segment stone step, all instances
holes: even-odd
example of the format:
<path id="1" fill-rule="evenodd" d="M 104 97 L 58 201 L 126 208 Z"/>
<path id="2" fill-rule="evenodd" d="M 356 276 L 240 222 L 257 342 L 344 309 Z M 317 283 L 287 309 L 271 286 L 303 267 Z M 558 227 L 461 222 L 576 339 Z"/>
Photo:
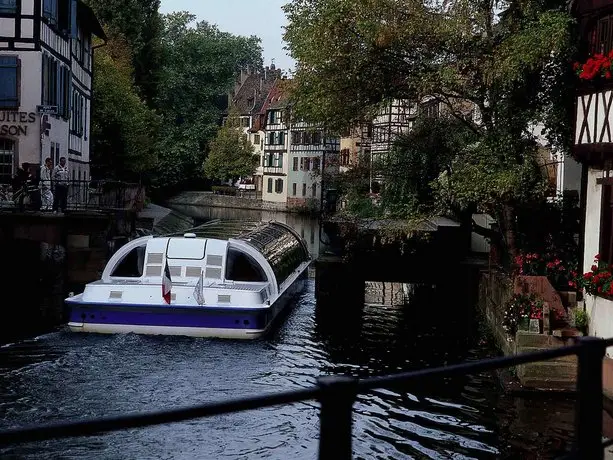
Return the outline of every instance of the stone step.
<path id="1" fill-rule="evenodd" d="M 574 382 L 577 376 L 577 366 L 575 363 L 561 362 L 541 362 L 518 366 L 517 374 L 520 379 L 533 378 L 545 380 L 550 379 L 561 380 L 568 379 Z"/>
<path id="2" fill-rule="evenodd" d="M 566 339 L 571 338 L 575 338 L 582 337 L 584 333 L 582 333 L 575 328 L 571 327 L 567 327 L 553 330 L 551 334 L 555 337 Z"/>
<path id="3" fill-rule="evenodd" d="M 576 382 L 568 379 L 557 379 L 549 378 L 551 379 L 533 378 L 527 378 L 521 379 L 522 388 L 524 389 L 548 391 L 576 391 Z"/>
<path id="4" fill-rule="evenodd" d="M 569 355 L 548 360 L 542 362 L 564 362 L 576 365 L 577 361 L 577 355 Z M 543 348 L 539 347 L 517 347 L 517 354 L 524 353 L 529 353 L 540 352 L 544 350 Z"/>
<path id="5" fill-rule="evenodd" d="M 561 338 L 550 335 L 530 333 L 523 331 L 518 331 L 516 335 L 516 345 L 518 348 L 531 347 L 535 347 L 543 349 L 561 347 L 567 345 L 567 342 Z"/>

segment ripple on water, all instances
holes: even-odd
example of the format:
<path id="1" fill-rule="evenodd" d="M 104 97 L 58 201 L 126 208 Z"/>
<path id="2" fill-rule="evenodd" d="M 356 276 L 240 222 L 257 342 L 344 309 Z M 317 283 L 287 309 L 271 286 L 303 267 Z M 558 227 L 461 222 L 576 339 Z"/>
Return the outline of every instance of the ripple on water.
<path id="1" fill-rule="evenodd" d="M 0 348 L 0 426 L 7 427 L 70 419 L 156 410 L 312 386 L 320 375 L 343 374 L 361 378 L 480 358 L 494 353 L 475 332 L 472 316 L 454 310 L 446 312 L 448 322 L 437 324 L 429 312 L 447 302 L 437 290 L 416 297 L 409 305 L 382 306 L 372 302 L 348 310 L 342 315 L 325 315 L 316 309 L 313 285 L 311 281 L 282 325 L 265 340 L 245 341 L 118 335 L 73 334 L 62 331 Z M 485 374 L 413 384 L 400 390 L 378 389 L 358 397 L 354 408 L 354 451 L 356 458 L 371 459 L 429 458 L 492 458 L 520 456 L 534 446 L 564 449 L 572 433 L 572 403 L 554 403 L 561 414 L 556 418 L 549 414 L 547 404 L 527 403 L 499 394 L 493 375 Z M 84 438 L 31 444 L 0 450 L 1 458 L 38 459 L 121 459 L 125 458 L 152 459 L 311 459 L 316 457 L 319 422 L 319 404 L 313 400 L 297 404 Z M 542 427 L 544 417 L 551 428 Z"/>

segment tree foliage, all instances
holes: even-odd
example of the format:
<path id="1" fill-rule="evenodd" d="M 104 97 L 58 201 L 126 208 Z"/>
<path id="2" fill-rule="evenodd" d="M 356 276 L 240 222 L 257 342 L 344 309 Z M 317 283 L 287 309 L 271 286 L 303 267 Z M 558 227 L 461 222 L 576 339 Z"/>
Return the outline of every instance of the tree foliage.
<path id="1" fill-rule="evenodd" d="M 230 111 L 225 123 L 218 131 L 215 139 L 210 143 L 209 154 L 204 163 L 204 172 L 207 178 L 223 181 L 230 180 L 235 180 L 239 178 L 252 175 L 258 163 L 259 157 L 254 154 L 254 146 L 243 133 L 240 127 L 240 121 L 239 114 L 235 111 Z"/>
<path id="2" fill-rule="evenodd" d="M 413 217 L 417 215 L 430 213 L 435 208 L 436 196 L 431 183 L 444 172 L 451 172 L 452 164 L 461 157 L 467 146 L 477 141 L 477 134 L 452 116 L 432 119 L 423 119 L 418 121 L 412 131 L 400 137 L 395 144 L 382 170 L 385 184 L 382 194 L 382 203 L 385 213 L 398 217 Z"/>
<path id="3" fill-rule="evenodd" d="M 250 65 L 257 67 L 262 65 L 262 51 L 257 37 L 242 37 L 219 31 L 216 27 L 205 22 L 194 23 L 196 17 L 184 11 L 164 16 L 163 51 L 163 64 L 160 74 L 159 92 L 156 99 L 163 121 L 160 140 L 160 160 L 156 177 L 156 185 L 166 186 L 202 178 L 202 165 L 205 159 L 207 146 L 216 133 L 221 115 L 220 96 L 229 92 L 236 71 L 243 66 Z"/>
<path id="4" fill-rule="evenodd" d="M 114 36 L 122 35 L 130 46 L 134 80 L 141 96 L 151 105 L 157 92 L 158 73 L 161 63 L 161 41 L 163 29 L 162 19 L 158 11 L 160 6 L 160 0 L 87 0 L 98 18 L 103 23 L 107 33 Z"/>
<path id="5" fill-rule="evenodd" d="M 554 0 L 454 0 L 426 2 L 422 0 L 294 0 L 285 7 L 289 22 L 285 36 L 290 52 L 298 62 L 293 95 L 301 115 L 308 120 L 342 128 L 372 116 L 382 101 L 393 99 L 411 99 L 420 102 L 426 95 L 443 104 L 446 112 L 462 120 L 478 137 L 471 149 L 460 152 L 439 187 L 450 209 L 486 208 L 498 218 L 510 249 L 514 248 L 513 207 L 542 197 L 545 189 L 542 175 L 536 163 L 534 139 L 529 130 L 531 124 L 543 121 L 551 141 L 560 141 L 568 135 L 571 117 L 563 118 L 569 107 L 563 88 L 568 84 L 569 57 L 573 49 L 571 38 L 572 19 L 562 2 Z M 458 101 L 468 101 L 478 108 L 478 116 L 467 120 Z M 428 180 L 428 167 L 420 171 L 421 181 Z"/>
<path id="6" fill-rule="evenodd" d="M 99 176 L 132 177 L 138 175 L 150 185 L 159 188 L 173 187 L 194 180 L 202 180 L 202 165 L 207 153 L 207 146 L 214 137 L 220 120 L 224 97 L 233 84 L 236 71 L 247 65 L 257 68 L 262 67 L 262 52 L 258 38 L 237 36 L 223 32 L 205 22 L 195 22 L 195 16 L 182 12 L 163 16 L 158 12 L 160 0 L 87 0 L 111 38 L 105 47 L 96 49 L 94 60 L 94 95 L 92 119 L 93 140 L 92 154 Z"/>
<path id="7" fill-rule="evenodd" d="M 157 161 L 156 152 L 156 133 L 159 123 L 158 117 L 141 99 L 133 80 L 130 46 L 122 36 L 111 36 L 106 46 L 98 49 L 94 63 L 93 95 L 91 132 L 92 136 L 92 167 L 94 175 L 100 177 L 114 177 L 119 179 L 140 180 L 143 174 L 151 171 Z"/>

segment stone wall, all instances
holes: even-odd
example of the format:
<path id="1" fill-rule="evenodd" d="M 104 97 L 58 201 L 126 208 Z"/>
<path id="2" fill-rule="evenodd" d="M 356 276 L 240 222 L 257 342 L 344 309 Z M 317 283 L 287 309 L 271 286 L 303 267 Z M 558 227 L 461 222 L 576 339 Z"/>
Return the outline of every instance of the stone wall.
<path id="1" fill-rule="evenodd" d="M 283 202 L 270 202 L 256 199 L 233 196 L 214 194 L 213 192 L 189 191 L 180 193 L 180 194 L 167 200 L 167 205 L 182 205 L 225 208 L 234 209 L 258 210 L 276 212 L 285 212 L 301 214 L 306 214 L 317 210 L 319 202 L 317 200 L 298 198 L 288 198 L 287 203 Z"/>
<path id="2" fill-rule="evenodd" d="M 211 192 L 183 192 L 178 195 L 167 200 L 167 203 L 171 205 L 184 205 L 241 209 L 260 210 L 282 212 L 286 212 L 290 211 L 285 203 L 279 203 L 267 202 L 260 200 L 224 195 L 218 195 Z"/>

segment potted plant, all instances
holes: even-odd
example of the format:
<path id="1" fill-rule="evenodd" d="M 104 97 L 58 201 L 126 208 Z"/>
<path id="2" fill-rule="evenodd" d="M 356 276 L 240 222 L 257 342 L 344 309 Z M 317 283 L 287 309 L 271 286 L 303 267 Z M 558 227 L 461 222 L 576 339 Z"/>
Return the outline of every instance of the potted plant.
<path id="1" fill-rule="evenodd" d="M 541 334 L 543 330 L 543 300 L 534 294 L 515 293 L 510 299 L 505 308 L 503 318 L 503 326 L 508 334 L 513 335 L 518 331 L 530 331 L 530 322 L 538 321 L 538 330 Z"/>
<path id="2" fill-rule="evenodd" d="M 586 336 L 588 332 L 589 317 L 586 311 L 578 308 L 575 312 L 575 327 Z"/>

